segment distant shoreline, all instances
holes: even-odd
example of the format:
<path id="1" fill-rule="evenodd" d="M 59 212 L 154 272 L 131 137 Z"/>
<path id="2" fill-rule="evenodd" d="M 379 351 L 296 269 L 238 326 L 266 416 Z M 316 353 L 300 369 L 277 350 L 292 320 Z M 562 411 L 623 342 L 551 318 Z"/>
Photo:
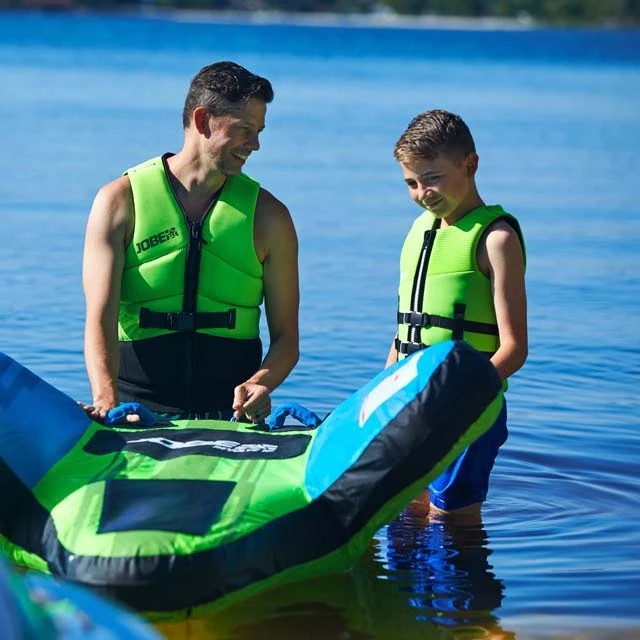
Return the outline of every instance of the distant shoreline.
<path id="1" fill-rule="evenodd" d="M 160 17 L 180 22 L 223 24 L 285 25 L 320 27 L 378 28 L 425 30 L 523 31 L 547 28 L 554 29 L 622 29 L 639 30 L 640 24 L 611 20 L 597 23 L 548 21 L 537 19 L 525 12 L 518 17 L 458 16 L 436 15 L 412 15 L 396 14 L 390 11 L 380 11 L 372 13 L 300 12 L 273 10 L 224 10 L 166 7 L 157 7 L 154 0 L 142 0 L 136 5 L 91 7 L 79 4 L 74 0 L 20 0 L 20 5 L 3 8 L 15 10 L 76 13 L 95 13 Z"/>
<path id="2" fill-rule="evenodd" d="M 248 12 L 187 9 L 157 9 L 149 4 L 141 7 L 138 11 L 143 13 L 166 16 L 179 21 L 192 22 L 235 23 L 249 23 L 269 25 L 292 25 L 326 27 L 383 28 L 471 30 L 525 30 L 542 26 L 528 16 L 524 16 L 520 19 L 510 18 L 425 15 L 419 16 L 401 15 L 383 12 L 370 14 L 310 13 L 300 13 L 281 11 L 252 11 Z"/>
<path id="3" fill-rule="evenodd" d="M 22 5 L 13 9 L 77 13 L 90 13 L 95 12 L 125 15 L 140 15 L 152 17 L 160 17 L 182 22 L 230 24 L 289 25 L 320 27 L 385 28 L 437 30 L 528 30 L 545 25 L 526 15 L 521 18 L 477 17 L 463 16 L 422 15 L 417 16 L 395 14 L 390 12 L 362 13 L 351 13 L 319 12 L 309 13 L 268 10 L 237 11 L 201 9 L 180 9 L 172 7 L 156 7 L 152 0 L 144 0 L 138 5 L 96 8 L 79 5 L 72 0 L 22 0 Z"/>

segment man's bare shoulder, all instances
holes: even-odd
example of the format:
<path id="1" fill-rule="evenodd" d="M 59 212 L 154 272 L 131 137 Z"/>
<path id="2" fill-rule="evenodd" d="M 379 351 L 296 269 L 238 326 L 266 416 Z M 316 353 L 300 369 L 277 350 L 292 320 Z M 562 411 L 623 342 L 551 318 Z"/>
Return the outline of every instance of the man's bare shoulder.
<path id="1" fill-rule="evenodd" d="M 284 203 L 267 190 L 261 187 L 260 190 L 256 207 L 256 215 L 264 218 L 277 217 L 291 217 L 288 209 Z"/>
<path id="2" fill-rule="evenodd" d="M 130 180 L 127 176 L 121 176 L 101 187 L 95 196 L 90 215 L 95 218 L 96 217 L 102 218 L 112 226 L 118 226 L 123 224 L 128 228 L 133 220 L 133 199 Z"/>
<path id="3" fill-rule="evenodd" d="M 255 244 L 258 255 L 262 261 L 273 251 L 281 249 L 293 252 L 297 251 L 297 236 L 291 214 L 285 204 L 264 188 L 261 188 L 256 206 L 255 225 Z"/>
<path id="4" fill-rule="evenodd" d="M 269 233 L 274 231 L 277 233 L 291 232 L 295 234 L 295 231 L 291 215 L 286 205 L 267 190 L 261 188 L 256 206 L 256 226 L 260 232 Z"/>
<path id="5" fill-rule="evenodd" d="M 117 178 L 105 184 L 99 189 L 93 202 L 109 208 L 116 207 L 129 204 L 132 200 L 132 196 L 131 185 L 129 177 L 125 175 Z"/>

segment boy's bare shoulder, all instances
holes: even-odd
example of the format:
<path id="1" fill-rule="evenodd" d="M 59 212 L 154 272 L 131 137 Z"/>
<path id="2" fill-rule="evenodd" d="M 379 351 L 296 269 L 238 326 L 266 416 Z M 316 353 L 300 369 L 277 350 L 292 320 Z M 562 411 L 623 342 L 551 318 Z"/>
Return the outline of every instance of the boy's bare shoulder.
<path id="1" fill-rule="evenodd" d="M 489 276 L 492 270 L 492 264 L 497 259 L 501 261 L 513 262 L 514 260 L 521 261 L 523 256 L 523 249 L 519 233 L 506 219 L 499 219 L 490 225 L 486 230 L 478 246 L 477 258 L 479 266 L 482 272 Z"/>

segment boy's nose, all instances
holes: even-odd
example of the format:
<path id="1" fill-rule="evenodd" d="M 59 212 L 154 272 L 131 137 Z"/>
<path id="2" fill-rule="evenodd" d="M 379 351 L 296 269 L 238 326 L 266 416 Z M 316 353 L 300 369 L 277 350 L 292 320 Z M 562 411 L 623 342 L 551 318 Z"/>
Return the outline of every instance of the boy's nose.
<path id="1" fill-rule="evenodd" d="M 428 187 L 418 186 L 417 191 L 418 198 L 421 202 L 428 198 L 429 195 L 431 195 L 431 189 Z"/>

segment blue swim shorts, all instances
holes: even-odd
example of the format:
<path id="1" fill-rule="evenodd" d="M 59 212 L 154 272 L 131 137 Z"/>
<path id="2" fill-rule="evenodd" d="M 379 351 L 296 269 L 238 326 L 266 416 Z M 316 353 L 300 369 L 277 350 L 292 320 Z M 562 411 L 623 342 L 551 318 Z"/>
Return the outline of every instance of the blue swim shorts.
<path id="1" fill-rule="evenodd" d="M 507 411 L 505 402 L 502 410 L 493 426 L 467 449 L 435 480 L 428 487 L 430 494 L 430 502 L 440 509 L 445 510 L 450 510 L 462 508 L 478 502 L 484 502 L 488 493 L 489 477 L 500 447 L 506 442 L 508 434 L 507 429 Z"/>

